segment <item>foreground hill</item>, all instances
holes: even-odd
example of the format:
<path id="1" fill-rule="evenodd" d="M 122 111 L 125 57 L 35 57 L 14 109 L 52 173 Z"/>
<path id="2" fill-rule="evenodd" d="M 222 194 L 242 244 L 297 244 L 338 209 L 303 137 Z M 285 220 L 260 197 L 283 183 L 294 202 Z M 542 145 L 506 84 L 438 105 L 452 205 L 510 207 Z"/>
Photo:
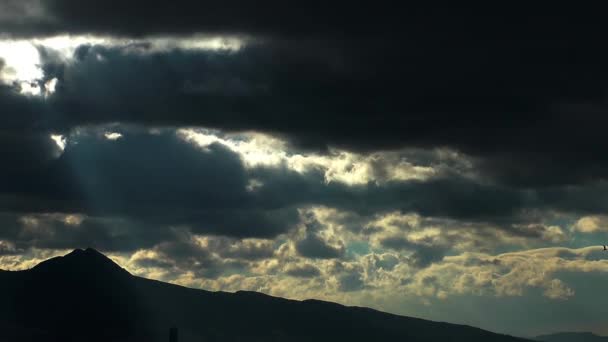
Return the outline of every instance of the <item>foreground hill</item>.
<path id="1" fill-rule="evenodd" d="M 595 335 L 595 334 L 587 332 L 562 332 L 564 333 L 559 333 L 547 335 L 542 335 L 535 338 L 536 340 L 546 342 L 608 342 L 608 337 Z"/>
<path id="2" fill-rule="evenodd" d="M 232 293 L 197 290 L 133 276 L 100 253 L 92 249 L 82 250 L 78 249 L 65 256 L 50 259 L 26 271 L 0 271 L 0 325 L 0 341 L 167 341 L 169 327 L 179 326 L 180 342 L 201 341 L 441 341 L 489 341 L 512 342 L 524 340 L 467 326 L 435 322 L 389 314 L 365 308 L 344 306 L 333 303 L 314 300 L 294 301 L 253 292 L 240 292 Z"/>

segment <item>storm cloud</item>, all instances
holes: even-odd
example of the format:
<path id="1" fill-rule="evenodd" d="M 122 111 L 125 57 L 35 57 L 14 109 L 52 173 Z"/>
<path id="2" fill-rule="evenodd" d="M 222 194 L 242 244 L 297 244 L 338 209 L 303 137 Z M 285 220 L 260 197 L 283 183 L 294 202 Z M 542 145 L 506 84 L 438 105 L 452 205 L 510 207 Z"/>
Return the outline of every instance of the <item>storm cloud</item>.
<path id="1" fill-rule="evenodd" d="M 121 122 L 148 125 L 195 126 L 213 127 L 229 131 L 255 130 L 284 136 L 296 146 L 322 151 L 332 146 L 355 151 L 387 150 L 409 146 L 426 148 L 449 147 L 470 155 L 483 175 L 503 184 L 521 186 L 573 185 L 606 179 L 606 162 L 600 152 L 606 148 L 602 128 L 606 124 L 598 113 L 604 109 L 604 86 L 601 75 L 605 70 L 598 51 L 590 51 L 577 58 L 568 58 L 557 48 L 496 46 L 483 53 L 470 50 L 461 59 L 447 51 L 429 51 L 430 56 L 388 54 L 373 53 L 376 47 L 362 43 L 369 50 L 363 57 L 354 46 L 318 48 L 305 42 L 272 41 L 251 43 L 236 51 L 182 51 L 146 52 L 146 46 L 122 47 L 82 46 L 75 53 L 75 61 L 68 63 L 47 57 L 44 61 L 47 79 L 58 78 L 57 91 L 45 101 L 15 97 L 6 86 L 0 100 L 9 113 L 21 113 L 3 118 L 2 126 L 6 128 L 62 131 L 79 125 Z M 538 63 L 527 58 L 539 58 L 536 52 L 544 54 L 552 62 Z"/>

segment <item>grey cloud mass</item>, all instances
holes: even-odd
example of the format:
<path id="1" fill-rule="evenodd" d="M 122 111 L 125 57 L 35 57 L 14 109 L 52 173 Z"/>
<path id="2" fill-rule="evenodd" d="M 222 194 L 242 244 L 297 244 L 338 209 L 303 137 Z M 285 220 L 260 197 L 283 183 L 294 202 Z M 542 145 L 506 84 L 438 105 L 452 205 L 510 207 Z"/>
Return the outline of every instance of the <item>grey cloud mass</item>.
<path id="1" fill-rule="evenodd" d="M 144 226 L 151 230 L 160 225 L 188 225 L 195 232 L 241 237 L 272 237 L 286 232 L 301 220 L 296 208 L 316 205 L 332 207 L 366 216 L 389 211 L 413 212 L 430 217 L 443 217 L 475 222 L 498 224 L 515 234 L 530 234 L 519 229 L 516 225 L 536 219 L 525 213 L 530 210 L 555 210 L 583 214 L 601 213 L 606 207 L 592 200 L 604 197 L 603 186 L 530 190 L 521 190 L 486 184 L 455 176 L 424 181 L 415 180 L 361 185 L 348 185 L 338 182 L 326 183 L 322 174 L 314 170 L 302 173 L 282 167 L 264 167 L 246 168 L 238 154 L 220 144 L 211 144 L 205 151 L 181 139 L 171 130 L 155 134 L 142 131 L 125 129 L 123 137 L 115 141 L 104 138 L 100 133 L 82 131 L 70 137 L 64 151 L 57 151 L 58 147 L 49 137 L 31 142 L 43 146 L 48 156 L 33 158 L 7 151 L 8 158 L 15 158 L 0 173 L 3 177 L 1 201 L 5 211 L 25 215 L 38 212 L 80 213 L 92 217 L 84 220 L 85 225 L 94 222 L 93 218 L 106 216 L 118 218 L 107 222 L 120 222 L 121 218 L 137 226 Z M 299 250 L 306 255 L 335 257 L 344 252 L 326 245 L 312 230 L 298 243 Z M 253 191 L 248 190 L 248 182 L 252 179 L 260 180 L 263 185 Z"/>
<path id="2" fill-rule="evenodd" d="M 405 63 L 398 52 L 388 60 L 381 54 L 373 54 L 374 44 L 365 42 L 332 48 L 313 46 L 308 42 L 278 41 L 254 42 L 237 51 L 175 51 L 145 53 L 146 45 L 126 48 L 95 46 L 82 46 L 75 52 L 76 60 L 72 64 L 55 60 L 52 53 L 43 53 L 46 79 L 56 77 L 59 81 L 56 93 L 46 101 L 15 97 L 6 86 L 0 98 L 3 106 L 16 113 L 3 120 L 2 126 L 15 129 L 42 129 L 60 131 L 79 125 L 124 122 L 152 125 L 197 125 L 232 130 L 256 130 L 284 135 L 295 145 L 321 150 L 333 145 L 355 150 L 393 149 L 404 146 L 432 147 L 448 146 L 471 155 L 485 176 L 502 183 L 527 187 L 585 183 L 604 179 L 606 167 L 600 152 L 605 145 L 601 129 L 604 123 L 598 113 L 603 107 L 603 97 L 593 89 L 602 88 L 601 83 L 591 81 L 584 75 L 602 73 L 597 51 L 589 51 L 588 59 L 561 60 L 540 64 L 525 60 L 530 45 L 504 52 L 509 46 L 492 46 L 487 58 L 496 58 L 482 63 L 473 59 L 437 61 L 427 59 Z M 521 67 L 511 66 L 508 57 L 517 52 L 521 54 Z M 475 69 L 465 79 L 454 71 L 490 67 L 491 73 Z M 563 58 L 558 48 L 545 50 L 551 59 Z M 445 56 L 452 52 L 431 51 L 432 55 Z M 429 82 L 437 77 L 444 79 L 443 85 Z M 364 47 L 370 51 L 363 54 L 356 53 Z M 573 136 L 572 127 L 582 134 Z M 549 175 L 543 171 L 548 168 L 554 170 Z M 559 74 L 552 70 L 561 65 Z M 520 85 L 523 78 L 528 86 Z"/>
<path id="3" fill-rule="evenodd" d="M 285 271 L 287 274 L 294 277 L 299 277 L 308 278 L 315 277 L 320 275 L 320 273 L 319 269 L 314 266 L 309 264 L 304 265 L 291 267 Z"/>

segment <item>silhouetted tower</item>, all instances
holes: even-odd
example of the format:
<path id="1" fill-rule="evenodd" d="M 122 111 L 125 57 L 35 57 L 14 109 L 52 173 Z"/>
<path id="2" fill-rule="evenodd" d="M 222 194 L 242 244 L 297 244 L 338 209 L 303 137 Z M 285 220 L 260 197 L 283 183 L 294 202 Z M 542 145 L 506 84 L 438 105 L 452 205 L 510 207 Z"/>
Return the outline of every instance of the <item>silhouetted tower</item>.
<path id="1" fill-rule="evenodd" d="M 178 342 L 178 329 L 176 327 L 172 327 L 170 330 L 170 342 Z"/>

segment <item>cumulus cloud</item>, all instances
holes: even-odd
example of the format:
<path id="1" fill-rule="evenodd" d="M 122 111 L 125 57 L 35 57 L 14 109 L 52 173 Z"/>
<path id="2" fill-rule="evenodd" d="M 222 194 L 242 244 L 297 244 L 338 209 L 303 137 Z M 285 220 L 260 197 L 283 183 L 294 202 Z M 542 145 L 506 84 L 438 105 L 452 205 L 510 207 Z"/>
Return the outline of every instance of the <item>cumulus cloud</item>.
<path id="1" fill-rule="evenodd" d="M 574 230 L 583 233 L 589 233 L 604 232 L 608 231 L 608 218 L 602 215 L 597 215 L 595 216 L 586 216 L 579 219 L 573 226 Z"/>
<path id="2" fill-rule="evenodd" d="M 575 295 L 574 291 L 556 276 L 561 272 L 574 272 L 581 273 L 606 271 L 608 265 L 607 260 L 586 260 L 589 255 L 601 252 L 598 248 L 588 248 L 573 250 L 562 248 L 548 248 L 495 255 L 464 253 L 463 255 L 446 257 L 442 263 L 430 267 L 416 274 L 415 281 L 411 286 L 421 293 L 429 295 L 438 295 L 441 290 L 443 295 L 450 294 L 469 294 L 505 296 L 523 296 L 529 289 L 538 288 L 542 290 L 544 295 L 553 299 L 568 299 Z M 562 253 L 567 253 L 570 257 L 564 258 Z M 429 287 L 429 279 L 434 279 Z"/>
<path id="3" fill-rule="evenodd" d="M 369 254 L 353 261 L 321 260 L 310 260 L 304 263 L 290 262 L 285 264 L 284 272 L 270 273 L 257 273 L 252 265 L 259 261 L 242 259 L 214 259 L 215 250 L 183 239 L 180 244 L 185 243 L 189 246 L 163 244 L 152 250 L 138 252 L 122 262 L 141 275 L 155 275 L 175 282 L 221 290 L 245 288 L 296 298 L 307 296 L 318 298 L 342 298 L 349 293 L 360 292 L 366 296 L 418 296 L 421 304 L 431 300 L 444 300 L 448 298 L 468 296 L 513 297 L 535 296 L 534 290 L 539 290 L 541 295 L 553 300 L 564 301 L 574 300 L 577 294 L 573 287 L 579 286 L 568 277 L 562 278 L 564 274 L 578 274 L 584 278 L 588 274 L 608 271 L 607 258 L 597 259 L 602 250 L 590 248 L 577 249 L 557 248 L 533 249 L 494 255 L 481 253 L 466 253 L 446 257 L 441 261 L 421 270 L 408 267 L 407 259 L 393 254 Z M 220 265 L 215 263 L 226 263 L 217 269 L 226 269 L 229 263 L 233 267 L 244 267 L 248 272 L 232 274 L 213 273 L 208 268 Z M 204 276 L 196 275 L 196 270 L 202 267 Z M 399 288 L 399 294 L 393 291 Z"/>

